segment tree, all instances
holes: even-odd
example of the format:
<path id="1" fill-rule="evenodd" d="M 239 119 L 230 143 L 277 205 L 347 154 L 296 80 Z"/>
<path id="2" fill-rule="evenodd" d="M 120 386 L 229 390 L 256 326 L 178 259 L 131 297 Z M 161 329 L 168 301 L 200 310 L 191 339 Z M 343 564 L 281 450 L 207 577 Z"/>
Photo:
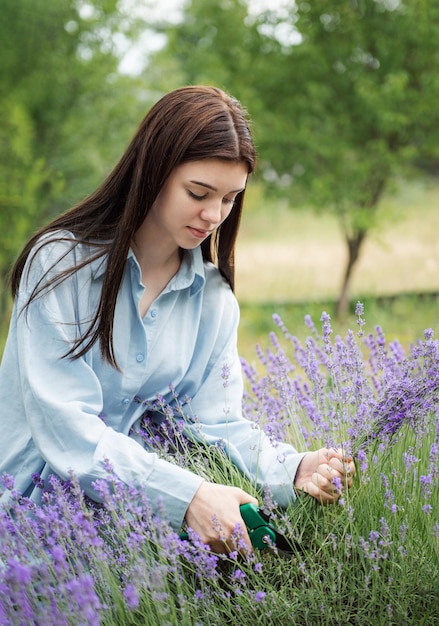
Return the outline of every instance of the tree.
<path id="1" fill-rule="evenodd" d="M 256 141 L 263 159 L 262 168 L 266 180 L 293 201 L 306 201 L 319 209 L 334 211 L 339 220 L 347 247 L 347 260 L 337 305 L 338 315 L 344 314 L 348 306 L 350 280 L 367 236 L 378 220 L 380 199 L 393 180 L 422 157 L 429 159 L 438 154 L 439 114 L 437 104 L 439 95 L 439 3 L 435 0 L 322 0 L 283 4 L 279 10 L 252 16 L 244 0 L 213 0 L 209 3 L 193 0 L 187 7 L 183 22 L 169 29 L 168 53 L 178 59 L 188 81 L 213 82 L 228 89 L 250 105 L 255 124 Z"/>
<path id="2" fill-rule="evenodd" d="M 116 0 L 3 0 L 0 27 L 0 160 L 0 318 L 9 305 L 6 281 L 12 262 L 30 232 L 53 215 L 68 207 L 92 190 L 123 150 L 140 118 L 140 107 L 145 108 L 145 99 L 136 80 L 118 73 L 120 53 L 116 43 L 122 37 L 135 37 L 138 24 L 121 14 Z"/>
<path id="3" fill-rule="evenodd" d="M 350 279 L 368 233 L 377 220 L 380 198 L 396 175 L 412 164 L 419 154 L 434 154 L 439 146 L 437 100 L 439 93 L 438 69 L 439 65 L 438 47 L 434 43 L 439 35 L 439 3 L 414 0 L 407 2 L 372 0 L 349 2 L 319 0 L 307 5 L 301 4 L 294 16 L 296 26 L 303 37 L 303 43 L 293 51 L 291 68 L 306 70 L 306 80 L 301 80 L 301 97 L 303 104 L 297 117 L 298 132 L 292 142 L 293 169 L 301 173 L 299 182 L 307 191 L 313 204 L 332 208 L 338 216 L 347 246 L 348 254 L 337 310 L 340 315 L 347 310 Z M 291 168 L 283 171 L 292 174 Z"/>

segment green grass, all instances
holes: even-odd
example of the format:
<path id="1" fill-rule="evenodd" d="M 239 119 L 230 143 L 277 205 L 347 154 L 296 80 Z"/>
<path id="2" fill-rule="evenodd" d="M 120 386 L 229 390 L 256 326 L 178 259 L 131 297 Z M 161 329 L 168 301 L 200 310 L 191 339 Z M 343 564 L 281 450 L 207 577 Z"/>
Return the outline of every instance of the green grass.
<path id="1" fill-rule="evenodd" d="M 237 252 L 236 293 L 241 306 L 240 351 L 244 357 L 251 358 L 256 342 L 267 342 L 267 335 L 274 327 L 270 316 L 276 312 L 281 316 L 291 333 L 301 337 L 306 333 L 302 318 L 310 313 L 317 324 L 323 310 L 333 317 L 334 332 L 344 335 L 347 329 L 355 327 L 353 312 L 358 299 L 366 305 L 366 332 L 378 324 L 383 327 L 389 339 L 398 338 L 405 346 L 420 337 L 424 329 L 430 327 L 437 331 L 438 324 L 439 264 L 439 185 L 423 181 L 400 185 L 396 193 L 385 198 L 381 207 L 381 226 L 371 231 L 355 270 L 351 288 L 351 315 L 342 322 L 334 320 L 335 306 L 345 262 L 346 249 L 337 221 L 332 215 L 291 207 L 284 202 L 266 202 L 257 186 L 250 188 L 247 210 L 244 215 Z"/>
<path id="2" fill-rule="evenodd" d="M 245 302 L 241 304 L 241 319 L 238 342 L 241 355 L 251 362 L 255 354 L 255 345 L 268 346 L 270 331 L 277 331 L 271 315 L 278 313 L 291 334 L 303 339 L 309 332 L 304 323 L 304 316 L 309 314 L 318 328 L 323 310 L 331 315 L 334 334 L 345 336 L 348 329 L 356 330 L 357 326 L 354 312 L 356 301 L 353 302 L 351 313 L 346 320 L 340 321 L 335 320 L 335 301 L 311 301 L 307 303 L 249 303 Z M 423 336 L 425 328 L 433 328 L 439 337 L 438 322 L 439 294 L 416 295 L 404 294 L 399 296 L 384 298 L 367 297 L 360 299 L 365 306 L 365 333 L 372 332 L 377 325 L 382 326 L 388 341 L 398 339 L 405 348 Z"/>
<path id="3" fill-rule="evenodd" d="M 316 214 L 311 209 L 290 207 L 284 202 L 267 201 L 262 195 L 259 188 L 255 186 L 250 191 L 237 249 L 237 294 L 241 302 L 290 302 L 335 299 L 338 295 L 346 258 L 346 248 L 336 217 L 327 213 Z M 379 226 L 370 231 L 354 273 L 351 291 L 352 298 L 438 290 L 439 242 L 437 235 L 439 228 L 439 185 L 425 182 L 401 184 L 397 192 L 381 201 Z"/>

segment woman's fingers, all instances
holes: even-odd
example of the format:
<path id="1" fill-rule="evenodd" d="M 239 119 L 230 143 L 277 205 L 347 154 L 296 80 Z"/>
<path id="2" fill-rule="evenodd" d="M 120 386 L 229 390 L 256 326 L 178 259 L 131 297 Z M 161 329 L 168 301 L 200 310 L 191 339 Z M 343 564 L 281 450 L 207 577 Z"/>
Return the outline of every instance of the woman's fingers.
<path id="1" fill-rule="evenodd" d="M 203 542 L 210 545 L 213 551 L 220 553 L 227 553 L 237 549 L 242 552 L 252 551 L 252 547 L 248 532 L 239 510 L 240 505 L 250 502 L 257 504 L 257 500 L 239 488 L 205 482 L 200 486 L 186 512 L 186 524 L 195 531 Z"/>
<path id="2" fill-rule="evenodd" d="M 324 504 L 332 503 L 337 501 L 345 488 L 350 488 L 352 484 L 352 477 L 355 472 L 355 467 L 352 458 L 345 455 L 342 449 L 331 449 L 323 448 L 317 451 L 309 453 L 304 458 L 305 464 L 302 460 L 303 465 L 296 479 L 295 485 Z"/>

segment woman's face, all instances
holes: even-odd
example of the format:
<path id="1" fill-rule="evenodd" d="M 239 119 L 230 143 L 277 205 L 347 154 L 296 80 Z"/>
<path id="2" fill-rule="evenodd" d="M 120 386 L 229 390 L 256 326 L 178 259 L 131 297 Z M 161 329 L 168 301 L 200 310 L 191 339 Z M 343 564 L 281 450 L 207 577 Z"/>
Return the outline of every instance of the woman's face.
<path id="1" fill-rule="evenodd" d="M 248 175 L 247 164 L 231 162 L 218 159 L 207 159 L 199 161 L 188 162 L 176 167 L 165 183 L 144 222 L 142 230 L 147 231 L 149 241 L 160 242 L 160 246 L 169 246 L 169 253 L 178 248 L 191 249 L 196 247 L 216 229 L 227 217 L 232 210 L 235 198 L 245 188 Z"/>

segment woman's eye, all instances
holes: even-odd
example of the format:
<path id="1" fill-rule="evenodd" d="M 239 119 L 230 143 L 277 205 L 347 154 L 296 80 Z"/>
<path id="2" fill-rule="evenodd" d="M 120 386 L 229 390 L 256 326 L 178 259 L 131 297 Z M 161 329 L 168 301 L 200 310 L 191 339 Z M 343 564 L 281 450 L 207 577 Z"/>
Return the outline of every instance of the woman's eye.
<path id="1" fill-rule="evenodd" d="M 229 205 L 233 205 L 235 201 L 236 198 L 231 198 L 233 199 L 227 198 L 223 198 L 223 204 Z"/>
<path id="2" fill-rule="evenodd" d="M 189 190 L 188 191 L 189 196 L 195 200 L 201 201 L 202 200 L 206 198 L 207 194 L 199 195 L 198 195 L 193 192 Z"/>

